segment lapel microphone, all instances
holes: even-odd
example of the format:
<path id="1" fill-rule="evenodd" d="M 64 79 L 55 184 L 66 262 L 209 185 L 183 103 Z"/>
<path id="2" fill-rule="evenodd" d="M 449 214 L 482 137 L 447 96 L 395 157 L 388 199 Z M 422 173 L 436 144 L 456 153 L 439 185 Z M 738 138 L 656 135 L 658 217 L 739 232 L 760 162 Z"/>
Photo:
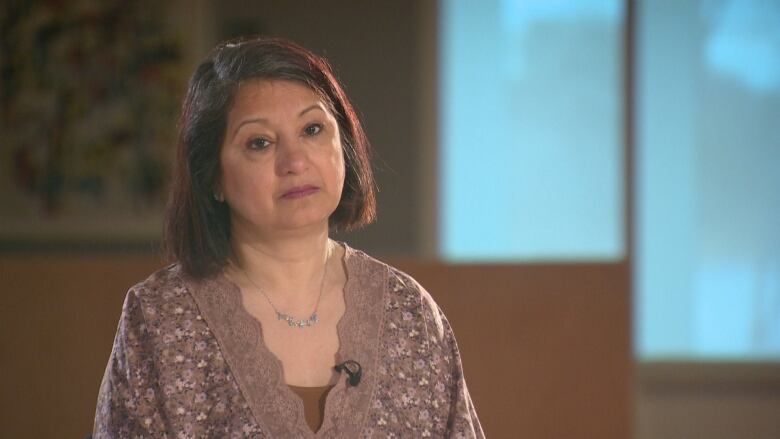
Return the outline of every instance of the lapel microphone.
<path id="1" fill-rule="evenodd" d="M 361 365 L 357 362 L 353 360 L 348 360 L 338 364 L 334 367 L 337 372 L 345 371 L 348 376 L 348 384 L 353 387 L 357 386 L 360 382 L 362 377 L 362 369 Z"/>

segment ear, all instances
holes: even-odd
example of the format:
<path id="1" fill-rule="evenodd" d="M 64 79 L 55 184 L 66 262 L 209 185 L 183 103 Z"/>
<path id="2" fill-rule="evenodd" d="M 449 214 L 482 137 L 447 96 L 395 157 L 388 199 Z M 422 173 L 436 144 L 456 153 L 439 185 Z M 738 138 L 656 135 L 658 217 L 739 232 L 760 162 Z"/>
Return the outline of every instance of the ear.
<path id="1" fill-rule="evenodd" d="M 212 195 L 215 200 L 219 202 L 224 202 L 224 195 L 220 185 L 216 184 L 215 185 Z"/>

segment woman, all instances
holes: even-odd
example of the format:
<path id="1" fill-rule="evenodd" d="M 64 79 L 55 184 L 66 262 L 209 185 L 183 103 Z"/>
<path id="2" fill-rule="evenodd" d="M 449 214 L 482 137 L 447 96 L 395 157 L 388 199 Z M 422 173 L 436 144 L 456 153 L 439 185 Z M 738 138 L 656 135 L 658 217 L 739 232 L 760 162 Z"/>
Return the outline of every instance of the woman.
<path id="1" fill-rule="evenodd" d="M 220 45 L 194 72 L 183 107 L 174 180 L 166 219 L 165 242 L 173 263 L 130 289 L 125 301 L 115 342 L 99 394 L 94 437 L 250 437 L 254 438 L 453 437 L 484 437 L 462 375 L 460 358 L 451 327 L 429 294 L 409 276 L 329 237 L 330 230 L 351 230 L 374 220 L 375 196 L 367 140 L 353 108 L 325 61 L 303 48 L 280 39 L 254 39 Z"/>

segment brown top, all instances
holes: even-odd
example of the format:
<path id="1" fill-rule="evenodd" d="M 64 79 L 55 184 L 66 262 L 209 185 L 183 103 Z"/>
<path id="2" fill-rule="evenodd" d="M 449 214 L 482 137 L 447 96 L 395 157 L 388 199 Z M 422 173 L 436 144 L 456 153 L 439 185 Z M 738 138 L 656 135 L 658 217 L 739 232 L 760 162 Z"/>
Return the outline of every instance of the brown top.
<path id="1" fill-rule="evenodd" d="M 329 385 L 320 387 L 303 387 L 288 385 L 288 387 L 302 399 L 304 411 L 304 415 L 307 423 L 311 430 L 316 433 L 321 426 L 324 415 L 326 396 L 333 385 Z"/>
<path id="2" fill-rule="evenodd" d="M 177 263 L 160 270 L 130 289 L 124 303 L 114 343 L 99 392 L 94 427 L 94 439 L 136 437 L 196 438 L 207 437 L 282 438 L 383 438 L 387 437 L 484 438 L 464 377 L 458 348 L 449 323 L 429 294 L 412 277 L 345 245 L 344 265 L 348 279 L 344 288 L 345 311 L 337 327 L 339 346 L 334 362 L 355 361 L 362 365 L 362 379 L 357 386 L 347 385 L 345 371 L 326 396 L 322 425 L 315 434 L 306 422 L 303 402 L 284 381 L 282 364 L 263 343 L 262 326 L 244 309 L 240 289 L 223 275 L 201 280 L 186 277 Z"/>

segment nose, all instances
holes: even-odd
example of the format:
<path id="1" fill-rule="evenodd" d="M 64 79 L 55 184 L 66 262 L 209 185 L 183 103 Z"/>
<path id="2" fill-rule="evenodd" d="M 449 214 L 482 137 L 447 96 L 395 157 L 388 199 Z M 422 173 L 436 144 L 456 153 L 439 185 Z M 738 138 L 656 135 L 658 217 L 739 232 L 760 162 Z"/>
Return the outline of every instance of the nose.
<path id="1" fill-rule="evenodd" d="M 308 156 L 306 148 L 299 139 L 279 139 L 275 164 L 277 174 L 281 176 L 289 174 L 300 174 L 306 171 L 308 167 Z"/>

